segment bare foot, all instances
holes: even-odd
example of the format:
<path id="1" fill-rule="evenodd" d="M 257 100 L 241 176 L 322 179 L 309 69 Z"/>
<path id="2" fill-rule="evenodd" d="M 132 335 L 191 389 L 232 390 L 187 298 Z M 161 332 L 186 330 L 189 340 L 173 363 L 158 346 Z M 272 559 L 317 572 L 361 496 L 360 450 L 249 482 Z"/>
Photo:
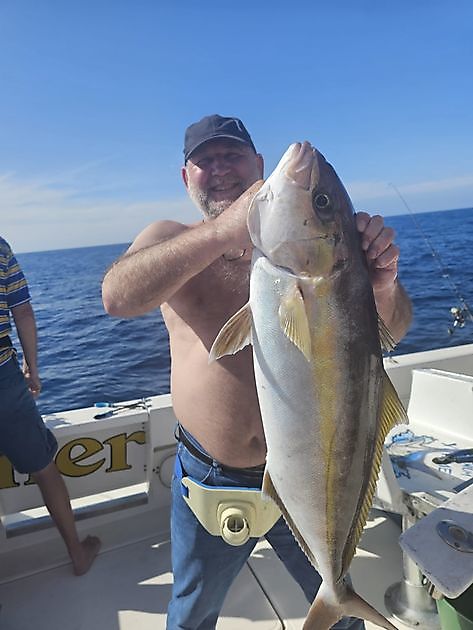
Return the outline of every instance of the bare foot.
<path id="1" fill-rule="evenodd" d="M 85 574 L 92 565 L 101 545 L 100 539 L 94 536 L 87 536 L 80 544 L 80 550 L 77 555 L 77 556 L 72 559 L 74 573 L 78 576 Z"/>

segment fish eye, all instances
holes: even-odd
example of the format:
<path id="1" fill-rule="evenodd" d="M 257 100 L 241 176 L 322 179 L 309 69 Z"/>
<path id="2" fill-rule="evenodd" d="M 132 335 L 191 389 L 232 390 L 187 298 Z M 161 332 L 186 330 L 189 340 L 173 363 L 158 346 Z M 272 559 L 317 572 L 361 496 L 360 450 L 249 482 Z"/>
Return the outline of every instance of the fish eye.
<path id="1" fill-rule="evenodd" d="M 329 197 L 324 193 L 319 193 L 315 195 L 314 200 L 314 204 L 317 209 L 322 210 L 326 210 L 330 207 L 331 203 Z"/>
<path id="2" fill-rule="evenodd" d="M 322 192 L 314 192 L 313 196 L 312 205 L 314 210 L 319 217 L 323 222 L 331 222 L 334 218 L 334 210 L 332 204 L 331 198 L 326 193 Z"/>

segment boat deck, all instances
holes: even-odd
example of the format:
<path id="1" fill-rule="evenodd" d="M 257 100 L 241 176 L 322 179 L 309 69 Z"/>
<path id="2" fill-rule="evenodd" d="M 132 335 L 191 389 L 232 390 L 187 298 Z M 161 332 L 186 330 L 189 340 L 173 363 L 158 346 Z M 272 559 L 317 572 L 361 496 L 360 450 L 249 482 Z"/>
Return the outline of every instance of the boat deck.
<path id="1" fill-rule="evenodd" d="M 172 577 L 170 559 L 170 542 L 161 535 L 102 552 L 88 573 L 78 578 L 72 575 L 69 565 L 63 565 L 0 585 L 0 626 L 2 630 L 140 630 L 161 630 L 165 628 L 167 604 L 171 593 Z M 242 630 L 248 628 L 264 630 L 301 629 L 307 610 L 307 604 L 301 591 L 267 543 L 263 540 L 258 545 L 247 564 L 237 578 L 228 595 L 217 628 L 221 630 Z M 352 565 L 352 576 L 355 588 L 382 612 L 387 613 L 384 607 L 384 591 L 401 577 L 401 555 L 397 541 L 401 529 L 396 522 L 381 512 L 372 511 L 365 532 Z M 366 623 L 367 630 L 375 630 L 376 626 Z M 400 629 L 405 627 L 394 622 Z"/>
<path id="2" fill-rule="evenodd" d="M 63 543 L 47 515 L 37 488 L 0 457 L 0 630 L 164 630 L 172 582 L 169 535 L 170 488 L 175 454 L 175 419 L 169 394 L 141 400 L 141 408 L 121 407 L 118 412 L 97 421 L 95 407 L 56 413 L 44 419 L 57 436 L 60 447 L 55 461 L 66 479 L 81 537 L 92 533 L 103 540 L 103 549 L 88 574 L 79 578 L 73 577 Z M 437 465 L 436 456 L 473 447 L 471 432 L 473 401 L 473 344 L 465 346 L 391 358 L 385 361 L 390 376 L 410 415 L 410 427 L 397 427 L 388 441 L 374 506 L 405 516 L 414 510 L 421 524 L 425 515 L 454 496 L 473 480 L 473 462 Z M 308 607 L 302 592 L 267 543 L 261 540 L 228 594 L 217 626 L 218 630 L 260 629 L 265 630 L 301 630 Z M 350 570 L 356 591 L 402 630 L 407 627 L 389 616 L 384 605 L 385 590 L 402 579 L 403 557 L 399 544 L 400 522 L 383 512 L 372 509 Z M 464 588 L 470 585 L 473 574 L 465 570 Z M 430 630 L 439 623 L 430 616 L 426 628 Z M 367 630 L 375 630 L 374 624 L 366 623 Z M 409 576 L 415 575 L 411 562 Z M 415 567 L 416 580 L 422 576 Z"/>

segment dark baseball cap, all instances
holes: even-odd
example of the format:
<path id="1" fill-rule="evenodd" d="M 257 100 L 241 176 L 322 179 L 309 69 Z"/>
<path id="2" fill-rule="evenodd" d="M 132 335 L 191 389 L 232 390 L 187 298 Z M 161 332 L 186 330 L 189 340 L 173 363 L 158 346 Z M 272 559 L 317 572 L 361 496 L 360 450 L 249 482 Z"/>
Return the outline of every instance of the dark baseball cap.
<path id="1" fill-rule="evenodd" d="M 256 149 L 250 136 L 244 125 L 240 119 L 232 117 L 225 117 L 215 114 L 203 118 L 199 121 L 191 125 L 186 129 L 184 145 L 184 160 L 186 162 L 194 151 L 201 145 L 210 140 L 217 138 L 228 138 L 240 141 L 251 147 L 256 154 Z"/>

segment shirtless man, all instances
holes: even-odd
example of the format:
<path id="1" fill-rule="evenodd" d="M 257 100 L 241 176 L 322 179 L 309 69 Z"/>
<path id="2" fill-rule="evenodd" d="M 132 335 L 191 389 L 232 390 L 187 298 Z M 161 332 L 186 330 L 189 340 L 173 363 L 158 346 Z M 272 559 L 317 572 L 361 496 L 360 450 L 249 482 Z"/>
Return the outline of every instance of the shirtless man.
<path id="1" fill-rule="evenodd" d="M 257 151 L 241 120 L 211 115 L 190 126 L 186 131 L 182 177 L 190 197 L 203 213 L 203 220 L 190 226 L 168 220 L 155 222 L 140 233 L 125 255 L 110 268 L 103 281 L 103 303 L 108 314 L 121 317 L 134 317 L 160 307 L 169 332 L 172 362 L 171 385 L 174 411 L 179 421 L 178 454 L 184 473 L 212 486 L 260 487 L 266 448 L 252 367 L 252 355 L 249 346 L 236 355 L 208 364 L 209 348 L 223 324 L 248 300 L 250 264 L 252 249 L 246 223 L 249 204 L 263 182 L 263 158 Z M 182 497 L 180 479 L 176 476 L 173 481 L 173 500 L 171 520 L 172 557 L 174 578 L 173 594 L 168 611 L 168 629 L 210 630 L 214 628 L 228 588 L 256 544 L 254 537 L 240 547 L 230 546 L 219 537 L 211 536 L 198 522 Z M 410 301 L 397 279 L 398 247 L 393 243 L 394 231 L 385 226 L 382 217 L 358 213 L 357 224 L 370 266 L 372 283 L 378 311 L 397 341 L 405 334 L 411 319 Z M 265 536 L 311 602 L 320 584 L 320 578 L 298 547 L 281 518 Z M 363 629 L 361 620 L 343 619 L 334 628 Z"/>

